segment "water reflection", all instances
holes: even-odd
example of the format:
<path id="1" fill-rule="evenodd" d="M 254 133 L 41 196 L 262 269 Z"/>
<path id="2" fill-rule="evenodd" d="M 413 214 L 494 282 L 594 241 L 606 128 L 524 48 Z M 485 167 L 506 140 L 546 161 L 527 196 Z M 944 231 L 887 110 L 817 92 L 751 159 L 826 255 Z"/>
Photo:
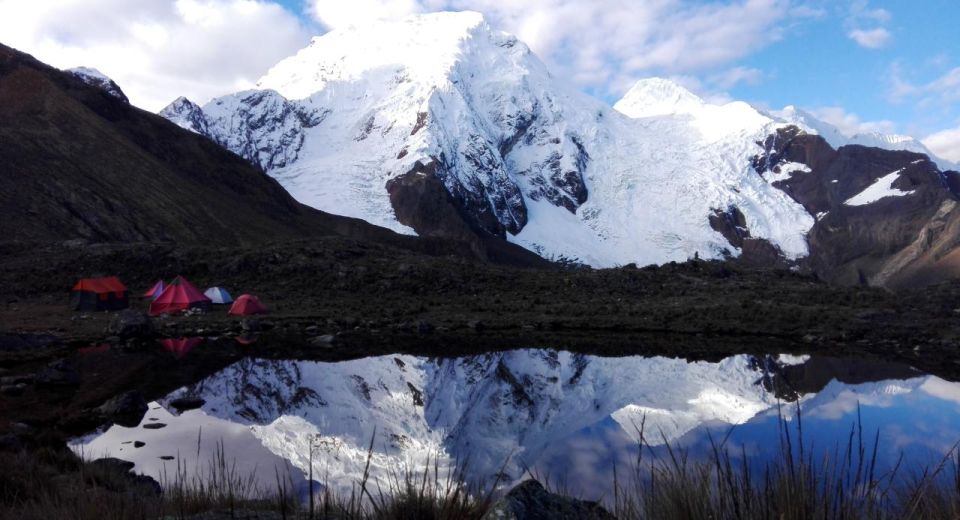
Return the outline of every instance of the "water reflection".
<path id="1" fill-rule="evenodd" d="M 158 340 L 163 349 L 173 354 L 177 359 L 181 359 L 204 341 L 204 338 L 198 337 L 191 337 L 187 338 L 167 338 Z"/>
<path id="2" fill-rule="evenodd" d="M 453 359 L 387 356 L 335 363 L 245 359 L 202 381 L 172 393 L 161 404 L 186 396 L 204 399 L 203 408 L 165 419 L 186 429 L 214 421 L 240 429 L 256 447 L 306 472 L 314 445 L 314 474 L 330 485 L 345 490 L 363 474 L 372 433 L 377 431 L 370 465 L 377 476 L 405 467 L 418 468 L 429 458 L 448 468 L 468 460 L 468 475 L 487 482 L 502 470 L 507 483 L 522 478 L 526 469 L 566 484 L 567 488 L 592 499 L 610 495 L 614 468 L 629 468 L 637 459 L 641 424 L 652 456 L 665 449 L 665 443 L 686 448 L 693 457 L 707 454 L 712 436 L 758 463 L 778 454 L 778 405 L 789 401 L 802 406 L 804 439 L 811 446 L 831 448 L 845 444 L 858 413 L 869 437 L 877 430 L 885 441 L 880 452 L 881 467 L 894 464 L 901 451 L 915 464 L 937 462 L 960 438 L 960 386 L 903 366 L 872 362 L 786 356 L 736 356 L 715 363 L 656 357 L 603 358 L 557 351 L 530 349 Z M 79 440 L 76 447 L 126 458 L 130 453 L 118 453 L 116 427 L 102 435 Z M 159 431 L 153 442 L 167 451 L 187 440 Z M 134 459 L 141 471 L 155 470 Z M 243 457 L 251 449 L 242 444 Z"/>

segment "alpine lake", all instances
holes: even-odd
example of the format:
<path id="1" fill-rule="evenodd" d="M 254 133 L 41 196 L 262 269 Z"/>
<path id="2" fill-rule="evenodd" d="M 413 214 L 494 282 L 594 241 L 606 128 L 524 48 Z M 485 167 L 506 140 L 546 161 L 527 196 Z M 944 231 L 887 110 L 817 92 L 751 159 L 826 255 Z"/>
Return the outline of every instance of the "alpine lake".
<path id="1" fill-rule="evenodd" d="M 311 488 L 349 494 L 367 474 L 369 482 L 386 482 L 410 471 L 463 479 L 476 489 L 506 489 L 531 476 L 578 498 L 609 502 L 625 479 L 642 478 L 650 466 L 681 455 L 686 460 L 707 460 L 719 454 L 759 475 L 769 463 L 788 457 L 809 459 L 815 465 L 845 457 L 882 475 L 896 471 L 906 476 L 951 460 L 960 437 L 960 385 L 904 365 L 881 361 L 787 354 L 739 355 L 711 361 L 661 357 L 606 357 L 542 348 L 522 348 L 461 357 L 440 358 L 398 354 L 337 361 L 258 358 L 255 351 L 148 404 L 149 409 L 137 427 L 110 425 L 71 440 L 71 449 L 89 459 L 112 457 L 135 463 L 134 471 L 168 483 L 174 475 L 203 475 L 218 460 L 265 489 L 276 487 L 280 475 L 304 498 Z M 205 338 L 163 341 L 157 349 L 171 364 L 186 363 L 207 347 Z M 84 353 L 92 363 L 109 352 L 94 348 Z"/>

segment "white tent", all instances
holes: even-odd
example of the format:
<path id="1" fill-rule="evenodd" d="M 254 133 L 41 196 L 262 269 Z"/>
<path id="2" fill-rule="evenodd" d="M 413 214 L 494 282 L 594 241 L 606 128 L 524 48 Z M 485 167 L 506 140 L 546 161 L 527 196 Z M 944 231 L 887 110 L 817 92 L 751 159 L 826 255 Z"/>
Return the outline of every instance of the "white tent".
<path id="1" fill-rule="evenodd" d="M 210 299 L 213 304 L 230 304 L 234 301 L 228 291 L 220 287 L 211 287 L 204 292 L 205 296 Z"/>

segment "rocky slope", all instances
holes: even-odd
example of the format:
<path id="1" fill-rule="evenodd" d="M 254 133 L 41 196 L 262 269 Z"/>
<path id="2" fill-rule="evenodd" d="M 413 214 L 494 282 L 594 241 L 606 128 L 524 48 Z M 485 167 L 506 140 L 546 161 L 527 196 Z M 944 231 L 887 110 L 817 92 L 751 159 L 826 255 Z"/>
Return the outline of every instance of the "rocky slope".
<path id="1" fill-rule="evenodd" d="M 941 172 L 928 155 L 907 151 L 892 151 L 855 145 L 832 148 L 823 137 L 807 133 L 796 127 L 785 127 L 764 141 L 765 152 L 757 156 L 754 162 L 757 172 L 802 205 L 817 220 L 807 236 L 811 254 L 803 262 L 827 279 L 844 283 L 864 283 L 893 287 L 930 282 L 960 275 L 960 270 L 954 250 L 960 238 L 956 233 L 960 228 L 955 189 L 957 172 Z"/>
<path id="2" fill-rule="evenodd" d="M 927 259 L 931 247 L 909 247 L 921 233 L 942 235 L 952 227 L 928 221 L 947 210 L 953 193 L 936 187 L 937 168 L 952 168 L 910 137 L 875 134 L 845 136 L 836 128 L 794 107 L 768 113 L 741 102 L 714 106 L 667 79 L 640 80 L 612 109 L 558 80 L 516 37 L 494 30 L 476 13 L 438 13 L 330 32 L 270 70 L 253 90 L 215 99 L 201 107 L 181 97 L 160 113 L 178 125 L 209 137 L 269 172 L 301 202 L 330 212 L 357 217 L 401 232 L 432 236 L 504 238 L 548 258 L 570 260 L 601 267 L 735 256 L 755 266 L 808 264 L 830 279 L 847 282 L 894 283 L 896 272 L 915 262 L 940 264 L 953 248 L 950 237 L 937 238 L 937 252 Z M 756 158 L 770 156 L 770 138 L 793 128 L 807 135 L 820 134 L 838 153 L 842 171 L 829 172 L 844 187 L 835 198 L 905 166 L 927 154 L 931 177 L 917 196 L 883 201 L 884 232 L 867 218 L 849 222 L 849 233 L 822 235 L 837 226 L 818 220 L 829 211 L 832 220 L 845 213 L 784 180 L 811 169 L 809 162 L 754 164 Z M 882 149 L 914 153 L 892 155 Z"/>

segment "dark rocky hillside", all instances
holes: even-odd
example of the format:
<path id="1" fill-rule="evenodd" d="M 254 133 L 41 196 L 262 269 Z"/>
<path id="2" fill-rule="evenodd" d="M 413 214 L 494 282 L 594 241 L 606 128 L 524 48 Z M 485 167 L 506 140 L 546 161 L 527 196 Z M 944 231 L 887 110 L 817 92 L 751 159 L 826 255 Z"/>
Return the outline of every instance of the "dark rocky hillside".
<path id="1" fill-rule="evenodd" d="M 891 151 L 860 146 L 845 146 L 835 150 L 820 136 L 807 134 L 794 127 L 788 127 L 764 142 L 767 152 L 755 160 L 755 168 L 763 175 L 771 175 L 785 162 L 801 163 L 810 167 L 810 172 L 796 171 L 788 178 L 774 183 L 807 209 L 818 220 L 808 235 L 810 255 L 803 263 L 826 280 L 847 284 L 869 284 L 893 288 L 928 284 L 960 275 L 960 256 L 956 249 L 960 241 L 960 207 L 954 189 L 958 172 L 943 172 L 925 155 L 904 151 Z M 910 195 L 881 198 L 868 204 L 852 205 L 846 203 L 880 179 L 894 172 L 900 172 L 891 187 Z"/>

